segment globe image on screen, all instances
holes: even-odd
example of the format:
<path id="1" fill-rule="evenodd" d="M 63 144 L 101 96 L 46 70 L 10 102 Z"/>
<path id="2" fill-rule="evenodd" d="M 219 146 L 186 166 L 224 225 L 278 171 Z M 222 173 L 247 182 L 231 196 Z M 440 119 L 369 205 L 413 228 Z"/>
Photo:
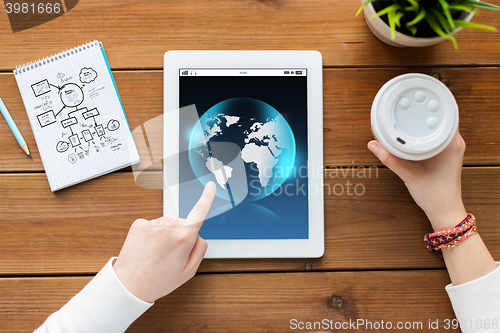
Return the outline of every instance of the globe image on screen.
<path id="1" fill-rule="evenodd" d="M 217 196 L 232 202 L 233 206 L 242 202 L 256 201 L 270 195 L 279 189 L 282 184 L 294 171 L 296 148 L 295 140 L 292 130 L 283 116 L 272 106 L 262 101 L 251 98 L 231 98 L 218 103 L 210 108 L 199 120 L 190 135 L 188 152 L 190 165 L 195 175 L 204 185 L 209 181 L 215 182 L 217 186 Z"/>

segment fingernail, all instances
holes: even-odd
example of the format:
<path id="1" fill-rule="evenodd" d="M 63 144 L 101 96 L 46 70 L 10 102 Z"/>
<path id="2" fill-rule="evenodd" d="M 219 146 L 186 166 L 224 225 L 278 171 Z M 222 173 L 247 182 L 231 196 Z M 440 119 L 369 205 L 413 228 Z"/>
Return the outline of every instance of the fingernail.
<path id="1" fill-rule="evenodd" d="M 371 142 L 368 144 L 368 148 L 373 154 L 377 154 L 376 153 L 378 149 L 378 147 L 375 143 Z"/>
<path id="2" fill-rule="evenodd" d="M 214 183 L 210 181 L 210 182 L 207 183 L 207 188 L 211 190 L 215 189 L 216 186 L 215 183 Z"/>

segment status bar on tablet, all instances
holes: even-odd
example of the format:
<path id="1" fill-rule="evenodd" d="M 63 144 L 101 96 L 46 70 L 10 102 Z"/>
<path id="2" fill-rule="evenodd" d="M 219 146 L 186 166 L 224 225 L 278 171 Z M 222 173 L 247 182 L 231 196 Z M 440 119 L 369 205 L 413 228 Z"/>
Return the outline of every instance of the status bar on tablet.
<path id="1" fill-rule="evenodd" d="M 307 76 L 307 69 L 303 68 L 294 68 L 272 69 L 199 69 L 191 68 L 187 69 L 185 68 L 179 70 L 179 75 L 182 76 Z"/>

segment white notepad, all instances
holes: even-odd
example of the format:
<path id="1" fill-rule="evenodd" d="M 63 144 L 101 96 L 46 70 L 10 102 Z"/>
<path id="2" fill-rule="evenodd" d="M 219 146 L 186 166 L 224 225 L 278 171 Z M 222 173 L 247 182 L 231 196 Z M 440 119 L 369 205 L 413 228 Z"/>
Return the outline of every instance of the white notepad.
<path id="1" fill-rule="evenodd" d="M 61 53 L 18 67 L 14 72 L 48 179 L 51 190 L 55 191 L 85 181 L 139 162 L 139 157 L 124 111 L 102 44 L 95 41 Z"/>

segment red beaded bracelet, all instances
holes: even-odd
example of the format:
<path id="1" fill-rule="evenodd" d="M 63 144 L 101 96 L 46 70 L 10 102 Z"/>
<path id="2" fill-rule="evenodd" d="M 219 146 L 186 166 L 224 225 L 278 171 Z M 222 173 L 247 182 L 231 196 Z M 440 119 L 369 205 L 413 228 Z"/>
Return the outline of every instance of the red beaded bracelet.
<path id="1" fill-rule="evenodd" d="M 449 242 L 450 243 L 440 245 L 435 248 L 434 247 L 434 251 L 438 251 L 439 252 L 444 248 L 448 249 L 449 250 L 454 247 L 456 246 L 465 240 L 470 236 L 476 233 L 477 229 L 476 226 L 474 226 L 468 230 L 463 236 L 459 236 L 456 240 Z"/>
<path id="2" fill-rule="evenodd" d="M 477 229 L 475 222 L 475 218 L 473 214 L 468 213 L 465 219 L 458 224 L 454 227 L 437 231 L 433 233 L 429 233 L 424 236 L 424 242 L 426 246 L 430 251 L 439 252 L 441 253 L 441 249 L 444 248 L 450 249 L 454 247 L 466 239 L 471 235 L 475 233 Z"/>

